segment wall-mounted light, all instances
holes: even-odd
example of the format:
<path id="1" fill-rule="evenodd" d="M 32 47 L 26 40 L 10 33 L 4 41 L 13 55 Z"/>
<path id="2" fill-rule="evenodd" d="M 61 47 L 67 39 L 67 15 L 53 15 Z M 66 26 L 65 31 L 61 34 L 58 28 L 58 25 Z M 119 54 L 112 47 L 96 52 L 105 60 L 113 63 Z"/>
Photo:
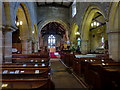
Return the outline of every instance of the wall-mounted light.
<path id="1" fill-rule="evenodd" d="M 21 26 L 23 23 L 22 21 L 19 22 Z"/>
<path id="2" fill-rule="evenodd" d="M 18 26 L 23 24 L 23 22 L 21 21 L 15 21 L 15 24 Z"/>
<path id="3" fill-rule="evenodd" d="M 31 32 L 34 34 L 34 31 Z"/>
<path id="4" fill-rule="evenodd" d="M 80 35 L 80 33 L 78 32 L 76 32 L 75 35 Z"/>
<path id="5" fill-rule="evenodd" d="M 79 37 L 77 40 L 81 40 Z"/>
<path id="6" fill-rule="evenodd" d="M 16 25 L 19 26 L 19 22 L 16 22 Z"/>

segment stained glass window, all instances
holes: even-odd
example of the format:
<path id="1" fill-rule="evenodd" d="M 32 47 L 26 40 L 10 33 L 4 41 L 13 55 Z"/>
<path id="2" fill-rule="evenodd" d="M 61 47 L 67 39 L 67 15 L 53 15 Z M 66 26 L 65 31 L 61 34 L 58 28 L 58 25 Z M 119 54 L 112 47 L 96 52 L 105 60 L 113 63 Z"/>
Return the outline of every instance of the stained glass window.
<path id="1" fill-rule="evenodd" d="M 55 41 L 56 41 L 54 36 L 52 35 L 51 34 L 48 38 L 48 48 L 55 48 Z"/>

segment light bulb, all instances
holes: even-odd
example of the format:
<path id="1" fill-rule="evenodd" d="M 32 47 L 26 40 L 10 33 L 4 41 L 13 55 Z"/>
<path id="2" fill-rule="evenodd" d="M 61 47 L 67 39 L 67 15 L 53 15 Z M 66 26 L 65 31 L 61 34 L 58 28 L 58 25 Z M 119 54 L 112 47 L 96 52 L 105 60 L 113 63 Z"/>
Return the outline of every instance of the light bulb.
<path id="1" fill-rule="evenodd" d="M 21 26 L 23 23 L 22 21 L 19 22 Z"/>
<path id="2" fill-rule="evenodd" d="M 93 25 L 95 24 L 91 23 L 91 27 L 95 26 Z"/>
<path id="3" fill-rule="evenodd" d="M 19 22 L 17 22 L 16 25 L 19 26 Z"/>
<path id="4" fill-rule="evenodd" d="M 97 22 L 94 22 L 94 26 L 98 25 L 97 24 Z"/>
<path id="5" fill-rule="evenodd" d="M 100 25 L 97 21 L 97 26 L 99 26 Z"/>
<path id="6" fill-rule="evenodd" d="M 31 32 L 34 34 L 34 31 Z"/>

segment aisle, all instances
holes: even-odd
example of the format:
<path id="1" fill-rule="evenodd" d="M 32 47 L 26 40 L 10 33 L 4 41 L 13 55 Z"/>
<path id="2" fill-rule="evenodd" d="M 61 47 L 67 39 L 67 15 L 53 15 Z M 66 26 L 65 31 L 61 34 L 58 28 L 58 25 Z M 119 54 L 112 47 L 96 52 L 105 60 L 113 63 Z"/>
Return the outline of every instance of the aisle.
<path id="1" fill-rule="evenodd" d="M 72 88 L 70 89 L 75 88 L 73 89 L 77 88 L 81 88 L 80 84 L 78 82 L 71 73 L 72 72 L 68 71 L 60 61 L 59 59 L 51 59 L 51 63 L 52 75 L 52 80 L 55 84 L 55 88 Z"/>

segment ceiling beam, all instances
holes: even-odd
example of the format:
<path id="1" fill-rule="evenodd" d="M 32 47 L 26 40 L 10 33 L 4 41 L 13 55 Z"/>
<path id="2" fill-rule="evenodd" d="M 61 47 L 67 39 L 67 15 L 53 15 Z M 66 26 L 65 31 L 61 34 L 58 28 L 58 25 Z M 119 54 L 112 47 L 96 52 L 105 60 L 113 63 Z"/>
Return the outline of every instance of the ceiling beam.
<path id="1" fill-rule="evenodd" d="M 99 17 L 103 15 L 101 14 L 99 14 L 99 15 L 93 18 L 92 20 L 94 20 Z"/>
<path id="2" fill-rule="evenodd" d="M 47 7 L 51 6 L 58 7 L 69 8 L 70 6 L 71 5 L 67 6 L 62 4 L 60 4 L 53 2 L 54 3 L 49 3 L 45 2 L 45 4 L 43 4 L 39 5 L 37 1 L 38 8 L 39 7 Z"/>

